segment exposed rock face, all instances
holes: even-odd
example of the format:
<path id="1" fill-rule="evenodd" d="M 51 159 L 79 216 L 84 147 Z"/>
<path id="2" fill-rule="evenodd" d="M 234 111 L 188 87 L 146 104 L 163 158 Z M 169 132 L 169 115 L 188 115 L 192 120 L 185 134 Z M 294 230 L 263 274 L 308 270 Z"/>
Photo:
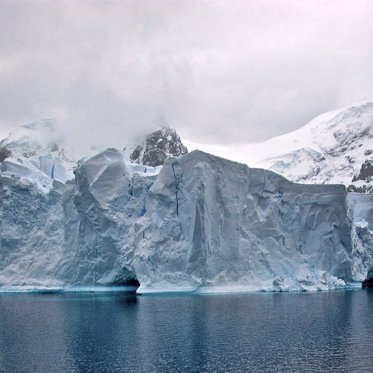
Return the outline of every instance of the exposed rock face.
<path id="1" fill-rule="evenodd" d="M 7 158 L 9 158 L 12 154 L 10 150 L 5 147 L 1 147 L 0 150 L 0 162 L 2 162 Z"/>
<path id="2" fill-rule="evenodd" d="M 352 181 L 364 180 L 365 181 L 371 181 L 373 174 L 373 162 L 370 158 L 369 160 L 367 159 L 362 165 L 360 171 L 358 175 L 354 177 Z"/>
<path id="3" fill-rule="evenodd" d="M 133 151 L 130 156 L 131 161 L 136 163 L 154 167 L 159 166 L 164 164 L 165 160 L 174 157 L 178 157 L 187 153 L 187 148 L 183 145 L 179 136 L 174 129 L 166 127 L 162 127 L 147 136 L 143 144 L 138 145 Z"/>
<path id="4" fill-rule="evenodd" d="M 346 191 L 343 186 L 294 184 L 270 171 L 255 169 L 196 151 L 178 158 L 167 160 L 158 176 L 152 168 L 129 163 L 120 151 L 108 149 L 82 162 L 76 170 L 75 180 L 64 184 L 53 180 L 51 188 L 46 191 L 31 179 L 17 175 L 18 170 L 0 172 L 0 283 L 3 288 L 92 286 L 141 284 L 141 291 L 188 290 L 304 290 L 327 289 L 342 286 L 344 282 L 363 279 L 371 265 L 371 247 L 360 245 L 357 252 L 353 243 L 360 242 L 347 214 Z"/>

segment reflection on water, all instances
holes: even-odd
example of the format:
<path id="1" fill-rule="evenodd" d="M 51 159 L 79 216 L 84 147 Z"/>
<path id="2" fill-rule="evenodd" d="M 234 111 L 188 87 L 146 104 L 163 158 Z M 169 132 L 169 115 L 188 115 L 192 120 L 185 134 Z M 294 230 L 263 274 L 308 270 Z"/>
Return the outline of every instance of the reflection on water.
<path id="1" fill-rule="evenodd" d="M 239 295 L 190 295 L 136 296 L 83 294 L 27 295 L 0 295 L 0 372 L 204 372 L 313 372 L 328 371 L 332 372 L 373 371 L 373 321 L 371 316 L 373 307 L 373 290 L 365 290 L 293 294 L 282 293 Z"/>

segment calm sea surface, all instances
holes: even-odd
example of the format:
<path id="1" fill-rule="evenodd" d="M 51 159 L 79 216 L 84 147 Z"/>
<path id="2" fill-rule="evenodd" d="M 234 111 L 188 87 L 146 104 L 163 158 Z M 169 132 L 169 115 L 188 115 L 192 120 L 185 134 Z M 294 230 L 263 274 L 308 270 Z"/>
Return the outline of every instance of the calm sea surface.
<path id="1" fill-rule="evenodd" d="M 8 294 L 0 295 L 0 372 L 158 372 L 373 372 L 373 290 L 346 291 L 292 294 L 284 293 L 233 295 L 166 295 L 138 296 L 83 294 L 48 295 Z"/>

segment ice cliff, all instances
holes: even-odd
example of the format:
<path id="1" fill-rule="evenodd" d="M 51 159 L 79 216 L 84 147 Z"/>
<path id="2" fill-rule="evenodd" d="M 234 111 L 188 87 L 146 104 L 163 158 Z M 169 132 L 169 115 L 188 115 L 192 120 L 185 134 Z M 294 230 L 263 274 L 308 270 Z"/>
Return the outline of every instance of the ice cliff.
<path id="1" fill-rule="evenodd" d="M 363 243 L 351 222 L 345 187 L 340 185 L 297 185 L 270 171 L 256 169 L 197 151 L 167 161 L 161 169 L 130 163 L 122 151 L 108 149 L 79 163 L 72 180 L 63 182 L 49 178 L 49 187 L 45 188 L 34 178 L 27 177 L 21 168 L 11 168 L 3 162 L 0 174 L 0 284 L 2 289 L 65 288 L 140 285 L 139 291 L 193 291 L 310 290 L 335 288 L 349 282 L 363 280 L 371 264 L 371 248 Z"/>
<path id="2" fill-rule="evenodd" d="M 295 184 L 272 172 L 261 169 L 251 169 L 246 166 L 196 151 L 178 159 L 167 161 L 148 194 L 146 205 L 147 212 L 143 219 L 143 239 L 138 241 L 133 262 L 133 267 L 141 286 L 140 290 L 174 289 L 231 290 L 282 290 L 327 289 L 354 280 L 366 270 L 362 264 L 355 261 L 351 235 L 351 222 L 347 215 L 346 190 L 342 185 L 306 185 Z"/>

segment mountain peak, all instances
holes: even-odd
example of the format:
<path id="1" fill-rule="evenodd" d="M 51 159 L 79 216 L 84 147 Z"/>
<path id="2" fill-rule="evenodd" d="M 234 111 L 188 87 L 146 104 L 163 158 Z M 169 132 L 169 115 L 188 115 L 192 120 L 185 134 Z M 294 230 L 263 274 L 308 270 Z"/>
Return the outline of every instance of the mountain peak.
<path id="1" fill-rule="evenodd" d="M 168 126 L 169 125 L 163 123 L 158 129 L 147 135 L 143 141 L 134 148 L 130 155 L 130 160 L 135 163 L 141 164 L 154 167 L 163 165 L 165 160 L 171 158 L 180 156 L 188 152 L 187 148 L 185 147 L 176 131 Z"/>

